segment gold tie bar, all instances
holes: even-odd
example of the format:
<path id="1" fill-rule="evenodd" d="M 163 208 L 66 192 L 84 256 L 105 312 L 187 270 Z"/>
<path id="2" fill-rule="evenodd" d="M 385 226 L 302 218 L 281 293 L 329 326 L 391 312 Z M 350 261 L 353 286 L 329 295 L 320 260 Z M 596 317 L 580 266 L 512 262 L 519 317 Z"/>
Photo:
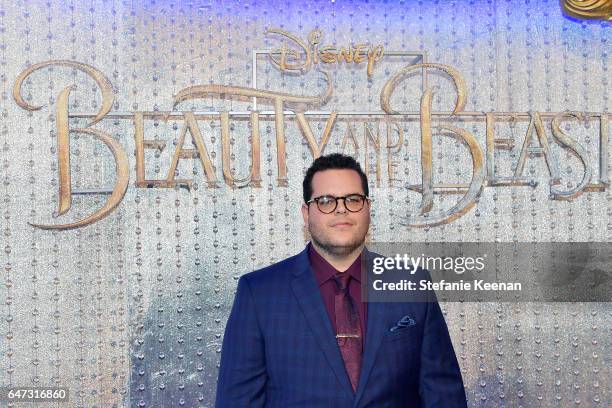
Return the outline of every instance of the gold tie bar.
<path id="1" fill-rule="evenodd" d="M 360 338 L 360 335 L 358 334 L 336 334 L 336 338 Z"/>

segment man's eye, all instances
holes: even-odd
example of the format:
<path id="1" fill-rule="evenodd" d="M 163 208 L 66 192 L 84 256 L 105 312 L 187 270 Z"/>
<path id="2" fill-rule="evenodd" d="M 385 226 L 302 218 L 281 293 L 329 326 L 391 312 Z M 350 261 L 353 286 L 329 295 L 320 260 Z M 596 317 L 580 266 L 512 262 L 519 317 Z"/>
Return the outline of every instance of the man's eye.
<path id="1" fill-rule="evenodd" d="M 322 204 L 328 204 L 332 202 L 333 200 L 333 198 L 328 196 L 324 196 L 319 198 L 319 203 Z"/>
<path id="2" fill-rule="evenodd" d="M 346 197 L 346 199 L 347 201 L 356 203 L 361 201 L 361 197 L 359 196 L 350 196 Z"/>

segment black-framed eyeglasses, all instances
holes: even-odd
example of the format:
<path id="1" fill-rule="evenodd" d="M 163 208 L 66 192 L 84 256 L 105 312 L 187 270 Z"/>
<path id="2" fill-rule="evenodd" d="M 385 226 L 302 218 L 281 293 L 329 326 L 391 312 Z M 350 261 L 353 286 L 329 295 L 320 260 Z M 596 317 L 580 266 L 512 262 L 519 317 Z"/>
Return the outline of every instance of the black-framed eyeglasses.
<path id="1" fill-rule="evenodd" d="M 305 203 L 308 205 L 315 201 L 318 208 L 323 214 L 329 214 L 335 211 L 338 204 L 338 200 L 343 200 L 345 208 L 350 212 L 358 212 L 362 210 L 366 201 L 370 198 L 360 194 L 351 194 L 346 196 L 337 197 L 330 195 L 325 195 L 313 198 Z"/>

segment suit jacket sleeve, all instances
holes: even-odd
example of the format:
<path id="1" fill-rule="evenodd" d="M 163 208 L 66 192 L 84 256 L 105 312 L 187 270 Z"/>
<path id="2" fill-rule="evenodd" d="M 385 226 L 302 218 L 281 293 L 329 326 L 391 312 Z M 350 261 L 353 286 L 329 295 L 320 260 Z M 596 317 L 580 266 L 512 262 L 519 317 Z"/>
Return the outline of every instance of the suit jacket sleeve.
<path id="1" fill-rule="evenodd" d="M 432 291 L 427 306 L 421 356 L 420 378 L 419 391 L 422 407 L 467 408 L 465 392 L 460 370 L 444 318 L 434 292 Z"/>
<path id="2" fill-rule="evenodd" d="M 265 403 L 265 396 L 266 372 L 264 342 L 257 318 L 254 300 L 247 278 L 243 276 L 239 281 L 233 306 L 226 327 L 222 347 L 221 361 L 217 386 L 216 403 L 216 408 L 233 407 L 262 407 Z"/>

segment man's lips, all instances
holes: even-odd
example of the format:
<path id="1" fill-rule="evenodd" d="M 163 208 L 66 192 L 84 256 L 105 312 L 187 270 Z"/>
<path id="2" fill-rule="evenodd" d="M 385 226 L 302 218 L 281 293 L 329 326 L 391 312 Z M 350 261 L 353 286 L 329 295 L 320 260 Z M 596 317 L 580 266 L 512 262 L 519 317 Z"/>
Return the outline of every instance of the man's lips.
<path id="1" fill-rule="evenodd" d="M 349 222 L 336 222 L 338 223 L 334 223 L 330 226 L 333 228 L 344 228 L 352 226 L 353 224 Z"/>

